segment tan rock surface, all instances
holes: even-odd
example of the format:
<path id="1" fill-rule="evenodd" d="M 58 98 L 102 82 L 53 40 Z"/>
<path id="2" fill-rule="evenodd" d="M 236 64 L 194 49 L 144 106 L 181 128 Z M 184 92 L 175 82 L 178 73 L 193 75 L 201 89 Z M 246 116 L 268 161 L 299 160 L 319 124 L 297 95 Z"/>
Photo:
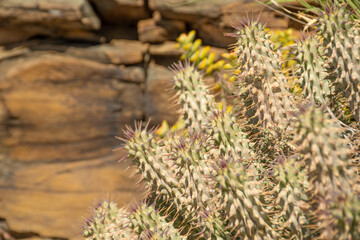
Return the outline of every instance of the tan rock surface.
<path id="1" fill-rule="evenodd" d="M 29 53 L 29 49 L 25 48 L 27 47 L 22 47 L 14 48 L 9 50 L 4 48 L 5 47 L 0 46 L 0 61 L 10 58 L 21 56 L 27 53 Z"/>
<path id="2" fill-rule="evenodd" d="M 23 234 L 34 233 L 47 237 L 73 238 L 80 235 L 83 217 L 90 215 L 89 210 L 95 201 L 102 200 L 107 196 L 113 197 L 121 205 L 140 199 L 142 192 L 136 184 L 134 179 L 129 178 L 131 171 L 125 171 L 129 163 L 117 163 L 125 152 L 112 152 L 121 143 L 113 137 L 120 134 L 124 124 L 132 124 L 135 119 L 141 120 L 144 116 L 144 99 L 143 86 L 146 77 L 143 68 L 135 66 L 127 66 L 102 63 L 88 59 L 85 55 L 75 57 L 68 54 L 39 50 L 32 53 L 27 47 L 0 51 L 3 60 L 0 64 L 0 123 L 0 170 L 0 218 L 5 218 L 11 230 Z M 142 54 L 138 60 L 142 62 Z"/>
<path id="3" fill-rule="evenodd" d="M 113 156 L 107 159 L 93 160 L 89 161 L 85 160 L 80 162 L 64 164 L 57 163 L 25 166 L 14 173 L 10 185 L 0 187 L 0 216 L 6 216 L 7 221 L 11 230 L 17 232 L 36 232 L 42 236 L 53 237 L 65 237 L 70 238 L 80 234 L 84 219 L 81 217 L 88 217 L 91 213 L 91 208 L 97 201 L 101 201 L 107 198 L 113 199 L 121 205 L 125 205 L 141 198 L 142 194 L 141 190 L 127 183 L 136 181 L 129 178 L 129 172 L 125 170 L 127 164 L 119 164 L 114 160 L 118 159 Z"/>
<path id="4" fill-rule="evenodd" d="M 5 123 L 6 119 L 7 121 L 8 116 L 8 112 L 3 100 L 2 99 L 0 96 L 0 125 L 6 124 Z"/>
<path id="5" fill-rule="evenodd" d="M 136 21 L 140 19 L 144 19 L 150 17 L 150 13 L 147 9 L 144 3 L 144 0 L 91 0 L 94 4 L 101 17 L 105 22 L 112 23 L 122 23 L 125 21 L 129 22 Z"/>
<path id="6" fill-rule="evenodd" d="M 167 41 L 161 44 L 151 45 L 149 49 L 149 51 L 150 55 L 155 56 L 175 56 L 180 57 L 180 55 L 184 52 L 182 49 L 178 49 L 174 46 L 178 43 L 171 41 Z"/>
<path id="7" fill-rule="evenodd" d="M 93 11 L 89 3 L 85 0 L 29 0 L 25 1 L 19 0 L 2 0 L 0 3 L 0 17 L 2 24 L 18 25 L 33 24 L 39 26 L 48 26 L 66 29 L 91 29 L 95 30 L 100 28 L 100 22 L 99 20 Z"/>
<path id="8" fill-rule="evenodd" d="M 171 19 L 183 20 L 189 22 L 195 22 L 203 17 L 212 18 L 216 18 L 220 17 L 221 13 L 221 6 L 226 5 L 230 3 L 237 2 L 243 2 L 243 0 L 207 0 L 189 1 L 177 0 L 173 1 L 163 0 L 149 0 L 149 5 L 151 9 L 155 11 L 159 11 L 164 17 Z"/>
<path id="9" fill-rule="evenodd" d="M 0 82 L 8 82 L 8 88 L 2 92 L 2 99 L 10 117 L 8 124 L 13 125 L 8 130 L 7 136 L 2 142 L 7 146 L 19 146 L 19 143 L 25 144 L 44 143 L 65 143 L 113 136 L 115 131 L 120 131 L 122 124 L 131 123 L 135 119 L 143 119 L 143 91 L 140 83 L 144 82 L 144 70 L 139 67 L 129 67 L 109 65 L 88 60 L 75 58 L 60 54 L 51 53 L 13 60 L 0 64 L 0 72 L 4 76 Z M 32 126 L 27 128 L 23 126 Z"/>
<path id="10" fill-rule="evenodd" d="M 160 43 L 164 42 L 168 40 L 175 40 L 182 33 L 186 31 L 185 23 L 181 21 L 175 20 L 165 20 L 160 18 L 160 13 L 156 12 L 154 17 L 150 19 L 140 20 L 138 23 L 137 28 L 138 32 L 139 40 L 143 42 L 154 43 Z"/>
<path id="11" fill-rule="evenodd" d="M 115 64 L 117 65 L 124 64 L 126 65 L 131 64 L 135 64 L 143 62 L 144 54 L 148 51 L 148 46 L 138 41 L 126 40 L 114 40 L 109 44 L 105 44 L 84 48 L 75 47 L 71 47 L 66 50 L 66 53 L 78 57 L 94 60 L 98 62 Z"/>
<path id="12" fill-rule="evenodd" d="M 231 27 L 240 23 L 238 21 L 245 20 L 248 18 L 253 19 L 259 19 L 260 22 L 265 23 L 267 27 L 272 28 L 288 28 L 289 20 L 286 16 L 271 10 L 271 9 L 254 1 L 246 3 L 241 1 L 237 1 L 226 5 L 221 6 L 221 25 L 225 27 Z M 276 9 L 275 5 L 270 7 Z"/>
<path id="13" fill-rule="evenodd" d="M 209 45 L 224 48 L 229 48 L 230 45 L 235 43 L 236 39 L 232 37 L 226 36 L 225 37 L 225 33 L 230 33 L 234 31 L 233 28 L 227 27 L 222 27 L 226 25 L 222 25 L 219 21 L 210 21 L 208 19 L 204 19 L 200 20 L 191 27 L 196 30 L 198 35 L 202 40 L 203 38 L 203 43 Z"/>
<path id="14" fill-rule="evenodd" d="M 0 26 L 0 44 L 4 44 L 18 42 L 23 41 L 30 38 L 30 37 L 34 35 L 34 33 L 26 31 L 26 30 L 19 31 L 19 29 L 17 29 L 5 27 Z"/>
<path id="15" fill-rule="evenodd" d="M 85 33 L 82 31 L 96 30 L 100 28 L 101 23 L 87 0 L 55 0 L 51 1 L 47 0 L 29 0 L 25 1 L 19 0 L 2 0 L 0 3 L 0 33 L 2 33 L 0 39 L 0 44 L 24 40 L 32 36 L 38 35 L 63 36 L 67 36 L 71 38 L 92 39 L 91 35 Z"/>
<path id="16" fill-rule="evenodd" d="M 176 98 L 175 91 L 171 90 L 173 89 L 172 78 L 173 80 L 173 73 L 166 67 L 152 63 L 148 69 L 148 75 L 147 79 L 145 101 L 146 99 L 146 114 L 151 120 L 151 125 L 159 125 L 164 120 L 171 124 L 175 123 L 178 117 L 177 110 L 178 112 L 178 108 L 176 105 Z"/>

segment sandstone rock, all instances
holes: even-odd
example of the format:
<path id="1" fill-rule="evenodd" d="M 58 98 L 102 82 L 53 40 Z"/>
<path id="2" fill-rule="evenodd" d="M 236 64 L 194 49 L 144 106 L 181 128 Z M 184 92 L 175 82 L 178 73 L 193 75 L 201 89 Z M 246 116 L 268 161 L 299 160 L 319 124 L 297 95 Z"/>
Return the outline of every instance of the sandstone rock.
<path id="1" fill-rule="evenodd" d="M 47 238 L 35 237 L 28 237 L 26 238 L 21 238 L 24 240 L 53 240 L 51 238 Z"/>
<path id="2" fill-rule="evenodd" d="M 2 99 L 0 96 L 0 125 L 4 125 L 8 118 L 8 112 L 3 100 Z"/>
<path id="3" fill-rule="evenodd" d="M 152 63 L 148 69 L 148 74 L 147 79 L 145 100 L 146 102 L 146 118 L 151 118 L 151 125 L 159 125 L 164 119 L 170 124 L 175 123 L 178 118 L 178 114 L 177 113 L 178 109 L 177 102 L 175 96 L 175 92 L 172 90 L 173 86 L 172 81 L 173 77 L 173 73 L 167 68 L 163 66 Z"/>
<path id="4" fill-rule="evenodd" d="M 10 117 L 8 124 L 13 127 L 8 128 L 7 138 L 2 141 L 10 147 L 20 143 L 44 143 L 57 142 L 64 143 L 96 138 L 103 136 L 113 136 L 121 129 L 122 124 L 131 123 L 136 119 L 143 119 L 143 91 L 140 85 L 144 80 L 144 70 L 139 67 L 130 67 L 107 65 L 84 59 L 80 59 L 53 53 L 35 55 L 30 57 L 8 61 L 0 64 L 0 72 L 3 77 L 0 82 L 8 82 L 10 86 L 2 92 L 3 101 Z M 52 131 L 57 131 L 56 135 Z M 26 128 L 23 126 L 32 126 Z"/>
<path id="5" fill-rule="evenodd" d="M 144 0 L 91 0 L 94 4 L 102 19 L 109 23 L 122 23 L 125 21 L 131 22 L 132 21 L 136 21 L 140 19 L 144 19 L 149 17 L 150 13 L 144 3 Z"/>
<path id="6" fill-rule="evenodd" d="M 76 58 L 57 53 L 58 54 L 53 53 L 51 54 L 34 54 L 30 57 L 25 58 L 12 61 L 3 64 L 3 66 L 0 65 L 0 73 L 4 74 L 4 81 L 20 82 L 24 85 L 37 82 L 62 83 L 67 83 L 76 81 L 94 83 L 98 82 L 102 83 L 107 80 L 115 79 L 120 81 L 138 83 L 144 82 L 144 73 L 140 67 L 126 67 L 103 64 L 85 59 L 80 60 Z"/>
<path id="7" fill-rule="evenodd" d="M 83 32 L 86 31 L 100 29 L 100 22 L 90 5 L 86 0 L 57 0 L 53 1 L 45 0 L 30 0 L 26 1 L 16 0 L 2 0 L 0 3 L 0 44 L 2 44 L 24 40 L 28 39 L 29 37 L 38 35 L 61 36 L 76 39 L 95 40 L 96 38 L 93 34 Z"/>
<path id="8" fill-rule="evenodd" d="M 24 47 L 19 47 L 11 49 L 10 50 L 6 49 L 5 48 L 0 46 L 0 61 L 2 61 L 6 59 L 20 56 L 30 52 L 28 48 Z"/>
<path id="9" fill-rule="evenodd" d="M 180 56 L 183 52 L 183 50 L 181 49 L 176 49 L 175 46 L 176 42 L 175 42 L 168 41 L 161 44 L 153 45 L 150 46 L 149 51 L 151 58 L 156 64 L 161 65 L 167 67 L 171 66 L 174 63 L 178 62 Z"/>
<path id="10" fill-rule="evenodd" d="M 171 41 L 167 41 L 163 43 L 155 45 L 150 45 L 149 52 L 151 56 L 171 56 L 180 57 L 181 55 L 184 51 L 182 49 L 178 49 L 174 46 L 178 43 Z"/>
<path id="11" fill-rule="evenodd" d="M 244 20 L 248 18 L 253 19 L 259 19 L 260 22 L 265 23 L 267 27 L 272 28 L 288 28 L 289 23 L 289 19 L 285 16 L 279 13 L 272 11 L 268 8 L 255 2 L 246 3 L 242 2 L 235 2 L 228 4 L 221 7 L 222 16 L 221 17 L 221 26 L 231 27 L 235 25 L 239 24 L 239 21 Z M 275 5 L 271 7 L 276 8 Z"/>
<path id="12" fill-rule="evenodd" d="M 106 41 L 105 37 L 104 37 L 93 32 L 81 30 L 71 30 L 69 31 L 62 31 L 55 33 L 47 34 L 49 35 L 56 38 L 62 38 L 70 40 L 80 41 L 84 41 L 98 43 L 103 43 Z"/>
<path id="13" fill-rule="evenodd" d="M 85 0 L 57 0 L 53 1 L 45 0 L 30 0 L 26 1 L 18 0 L 2 0 L 0 3 L 0 13 L 1 25 L 12 26 L 29 24 L 31 26 L 35 26 L 33 25 L 63 29 L 83 29 L 94 30 L 100 28 L 100 22 L 99 20 L 93 11 L 89 3 Z"/>
<path id="14" fill-rule="evenodd" d="M 139 186 L 133 185 L 120 185 L 118 184 L 129 179 L 129 175 L 133 170 L 125 171 L 128 166 L 127 162 L 121 163 L 117 162 L 127 153 L 124 149 L 113 152 L 110 149 L 110 151 L 101 158 L 95 158 L 91 160 L 85 156 L 80 161 L 27 164 L 22 165 L 15 170 L 12 176 L 7 182 L 7 186 L 24 190 L 62 192 L 60 191 L 75 192 L 80 192 L 84 191 L 93 192 L 110 192 L 115 189 L 119 191 L 135 191 L 139 190 Z M 118 140 L 115 140 L 116 144 L 113 143 L 113 147 L 122 143 Z M 4 187 L 5 183 L 0 183 L 0 186 Z"/>
<path id="15" fill-rule="evenodd" d="M 154 20 L 152 19 L 145 19 L 147 20 L 142 20 L 138 22 L 138 26 L 137 28 L 138 30 L 139 40 L 143 42 L 156 43 L 160 43 L 169 40 L 169 35 L 168 31 L 164 28 L 160 26 L 157 26 Z"/>
<path id="16" fill-rule="evenodd" d="M 220 23 L 214 21 L 210 22 L 206 19 L 204 19 L 199 21 L 195 24 L 191 26 L 197 31 L 198 36 L 202 39 L 204 44 L 206 44 L 218 47 L 224 48 L 228 48 L 230 44 L 236 43 L 236 39 L 232 37 L 225 36 L 225 33 L 233 32 L 233 30 L 228 28 L 222 27 Z"/>
<path id="17" fill-rule="evenodd" d="M 85 139 L 77 141 L 71 141 L 63 143 L 59 142 L 58 143 L 49 141 L 49 143 L 45 144 L 41 142 L 29 142 L 21 143 L 20 139 L 10 136 L 13 143 L 18 143 L 16 144 L 12 144 L 6 147 L 5 143 L 10 141 L 6 136 L 1 140 L 7 149 L 8 154 L 12 161 L 21 162 L 54 162 L 56 161 L 61 162 L 78 161 L 85 158 L 90 159 L 108 155 L 113 149 L 117 142 L 115 141 L 114 136 L 101 136 L 97 139 L 91 140 Z M 41 129 L 37 131 L 33 129 L 32 131 L 36 137 L 40 135 L 46 136 L 46 131 Z M 29 131 L 18 129 L 11 129 L 11 134 L 16 130 L 25 135 L 29 135 Z M 74 131 L 74 128 L 80 126 L 68 126 L 66 131 Z M 120 134 L 121 130 L 120 128 L 112 134 Z M 89 129 L 94 126 L 88 126 Z M 108 129 L 104 129 L 106 131 L 110 132 Z M 107 134 L 111 135 L 111 133 Z"/>
<path id="18" fill-rule="evenodd" d="M 126 44 L 122 41 L 114 41 L 114 44 L 107 44 L 103 47 L 77 48 L 68 49 L 62 45 L 43 44 L 40 48 L 36 42 L 21 47 L 0 49 L 0 138 L 0 219 L 6 219 L 12 232 L 15 232 L 24 239 L 31 236 L 43 239 L 53 237 L 79 239 L 84 217 L 91 215 L 89 210 L 95 201 L 107 198 L 113 198 L 122 206 L 141 198 L 143 192 L 135 183 L 135 179 L 128 177 L 132 171 L 124 171 L 130 164 L 116 162 L 124 155 L 124 151 L 116 152 L 111 151 L 122 143 L 113 136 L 120 135 L 124 125 L 144 118 L 144 96 L 143 85 L 146 77 L 143 68 L 138 66 L 118 66 L 114 64 L 137 64 L 143 61 L 143 55 L 148 49 L 141 43 Z M 122 46 L 133 54 L 128 56 L 120 51 Z M 103 52 L 105 57 L 97 58 Z"/>
<path id="19" fill-rule="evenodd" d="M 148 46 L 141 43 L 137 41 L 125 40 L 115 40 L 110 44 L 103 44 L 90 47 L 83 48 L 77 47 L 71 47 L 66 50 L 66 53 L 78 57 L 90 59 L 98 62 L 115 64 L 118 65 L 123 64 L 127 65 L 131 64 L 135 64 L 143 62 L 143 57 L 147 50 Z"/>
<path id="20" fill-rule="evenodd" d="M 141 189 L 133 184 L 128 184 L 136 179 L 128 177 L 131 170 L 125 171 L 127 167 L 126 163 L 120 164 L 116 161 L 122 154 L 116 153 L 106 158 L 89 160 L 84 158 L 83 161 L 71 163 L 54 163 L 35 165 L 26 165 L 19 167 L 7 184 L 0 187 L 0 217 L 6 217 L 8 223 L 11 230 L 17 232 L 31 232 L 39 234 L 46 237 L 54 237 L 69 238 L 80 237 L 81 227 L 84 223 L 83 217 L 89 216 L 91 207 L 96 202 L 107 198 L 114 199 L 121 207 L 135 200 L 139 200 L 142 195 Z"/>
<path id="21" fill-rule="evenodd" d="M 178 118 L 175 95 L 172 84 L 173 74 L 167 67 L 178 60 L 183 51 L 175 49 L 173 40 L 187 27 L 196 29 L 204 44 L 225 47 L 236 40 L 224 36 L 224 32 L 233 31 L 231 27 L 248 12 L 256 18 L 262 8 L 261 22 L 268 20 L 268 26 L 282 29 L 288 26 L 287 19 L 247 0 L 200 0 L 194 1 L 172 0 L 6 0 L 0 0 L 0 44 L 7 44 L 0 51 L 0 220 L 5 218 L 9 223 L 11 231 L 7 227 L 7 232 L 16 233 L 17 239 L 46 240 L 63 238 L 80 239 L 83 217 L 90 216 L 90 208 L 96 200 L 114 199 L 122 206 L 141 198 L 143 193 L 135 183 L 136 178 L 128 177 L 132 171 L 124 171 L 130 164 L 117 162 L 125 153 L 111 151 L 122 143 L 113 137 L 120 134 L 125 124 L 133 124 L 134 120 L 151 120 L 151 125 L 157 125 L 166 119 L 171 126 Z M 210 52 L 215 52 L 217 61 L 225 49 L 211 47 Z M 9 237 L 3 230 L 0 222 L 0 239 Z M 214 83 L 214 78 L 206 77 L 205 82 L 211 87 Z M 164 42 L 154 46 L 140 42 Z M 94 12 L 105 22 L 100 29 L 100 21 Z M 154 13 L 151 18 L 147 2 Z M 37 35 L 42 37 L 22 42 Z M 94 45 L 105 40 L 106 44 Z M 139 20 L 138 29 L 134 27 Z"/>
<path id="22" fill-rule="evenodd" d="M 208 18 L 216 18 L 220 17 L 221 13 L 221 6 L 234 2 L 239 2 L 239 0 L 226 0 L 218 1 L 220 0 L 192 1 L 188 1 L 178 0 L 174 1 L 162 0 L 149 0 L 149 5 L 152 10 L 156 10 L 160 12 L 162 16 L 166 18 L 186 21 L 187 22 L 195 22 L 201 18 L 205 17 Z M 244 0 L 240 0 L 241 3 Z"/>
<path id="23" fill-rule="evenodd" d="M 155 16 L 154 18 L 139 21 L 137 29 L 138 29 L 139 40 L 143 42 L 156 43 L 160 43 L 169 40 L 175 40 L 181 33 L 186 31 L 186 28 L 184 22 L 175 20 L 164 20 L 159 17 L 157 20 Z"/>
<path id="24" fill-rule="evenodd" d="M 34 33 L 29 32 L 25 30 L 19 31 L 19 29 L 10 28 L 2 27 L 0 25 L 0 45 L 5 44 L 23 41 L 29 39 L 32 35 L 33 37 Z"/>

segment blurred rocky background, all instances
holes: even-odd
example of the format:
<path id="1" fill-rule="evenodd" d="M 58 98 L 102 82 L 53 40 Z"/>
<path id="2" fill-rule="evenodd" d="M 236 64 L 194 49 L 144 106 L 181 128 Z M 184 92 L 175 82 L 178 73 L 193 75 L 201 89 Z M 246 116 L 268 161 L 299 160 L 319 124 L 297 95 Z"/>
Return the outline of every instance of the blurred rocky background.
<path id="1" fill-rule="evenodd" d="M 232 27 L 238 23 L 238 19 L 260 15 L 260 20 L 266 21 L 269 28 L 284 29 L 295 26 L 291 20 L 251 0 L 55 0 L 0 0 L 0 239 L 81 239 L 81 228 L 85 217 L 91 214 L 91 209 L 95 202 L 107 198 L 115 199 L 121 206 L 141 198 L 142 190 L 130 176 L 131 170 L 126 170 L 129 164 L 117 162 L 124 154 L 124 150 L 112 151 L 122 143 L 113 136 L 121 136 L 124 126 L 140 120 L 147 122 L 150 118 L 153 126 L 160 124 L 163 119 L 173 124 L 177 119 L 176 108 L 169 99 L 174 95 L 170 92 L 172 75 L 167 67 L 179 58 L 181 51 L 174 48 L 176 38 L 179 34 L 193 29 L 197 30 L 197 36 L 219 53 L 224 52 L 235 40 L 223 34 L 234 31 Z"/>

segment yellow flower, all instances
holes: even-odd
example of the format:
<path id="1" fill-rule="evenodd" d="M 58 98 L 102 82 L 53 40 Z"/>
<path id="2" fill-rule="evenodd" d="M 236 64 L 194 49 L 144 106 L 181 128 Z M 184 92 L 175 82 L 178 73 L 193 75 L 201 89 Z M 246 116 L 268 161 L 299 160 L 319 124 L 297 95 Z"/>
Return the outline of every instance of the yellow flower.
<path id="1" fill-rule="evenodd" d="M 166 120 L 163 120 L 161 125 L 160 126 L 155 132 L 155 134 L 160 135 L 158 136 L 163 136 L 170 128 Z"/>

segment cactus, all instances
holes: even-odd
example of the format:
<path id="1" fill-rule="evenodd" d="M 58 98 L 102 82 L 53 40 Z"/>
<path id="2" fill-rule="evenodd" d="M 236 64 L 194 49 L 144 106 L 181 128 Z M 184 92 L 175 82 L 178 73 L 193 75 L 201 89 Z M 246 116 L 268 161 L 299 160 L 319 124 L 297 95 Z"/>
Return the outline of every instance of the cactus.
<path id="1" fill-rule="evenodd" d="M 340 129 L 334 125 L 334 121 L 326 118 L 320 109 L 310 108 L 303 113 L 299 118 L 295 140 L 299 145 L 297 150 L 303 157 L 301 160 L 306 169 L 307 175 L 311 181 L 310 192 L 314 201 L 311 210 L 316 218 L 316 232 L 324 239 L 332 238 L 339 239 L 355 239 L 360 237 L 359 221 L 360 213 L 360 205 L 359 192 L 353 193 L 356 185 L 356 177 L 355 170 L 352 166 L 351 157 L 353 155 L 348 147 L 349 142 L 345 139 L 340 138 Z"/>
<path id="2" fill-rule="evenodd" d="M 94 215 L 91 220 L 88 220 L 84 229 L 83 235 L 88 239 L 107 239 L 111 240 L 120 239 L 125 239 L 129 238 L 131 233 L 128 231 L 123 229 L 123 227 L 126 223 L 128 221 L 126 217 L 127 213 L 125 210 L 119 209 L 115 203 L 106 201 L 100 205 L 95 208 Z"/>
<path id="3" fill-rule="evenodd" d="M 226 215 L 229 220 L 229 226 L 234 233 L 234 238 L 247 239 L 275 239 L 279 237 L 278 233 L 273 228 L 272 223 L 263 206 L 263 204 L 260 200 L 261 186 L 254 176 L 256 175 L 256 170 L 252 169 L 253 168 L 245 169 L 238 161 L 230 156 L 228 156 L 219 163 L 219 169 L 216 177 L 217 183 L 217 187 L 221 189 L 221 198 Z"/>
<path id="4" fill-rule="evenodd" d="M 297 49 L 297 54 L 298 68 L 297 73 L 299 76 L 299 81 L 303 90 L 304 90 L 304 95 L 312 101 L 316 103 L 323 104 L 327 103 L 331 98 L 331 81 L 329 78 L 329 73 L 325 66 L 326 64 L 322 51 L 323 51 L 320 41 L 321 39 L 311 36 L 305 39 L 305 35 L 303 40 L 298 42 Z"/>
<path id="5" fill-rule="evenodd" d="M 141 123 L 136 124 L 134 129 L 127 127 L 121 140 L 125 142 L 125 148 L 147 190 L 145 201 L 129 210 L 118 209 L 114 202 L 105 202 L 95 210 L 94 218 L 88 221 L 83 234 L 88 239 L 292 239 L 360 239 L 360 186 L 359 163 L 360 154 L 359 87 L 359 27 L 337 7 L 318 16 L 318 30 L 315 35 L 299 41 L 288 55 L 296 57 L 297 65 L 286 65 L 291 70 L 284 71 L 283 56 L 276 48 L 263 24 L 253 20 L 244 20 L 233 35 L 238 39 L 234 53 L 237 62 L 233 64 L 237 95 L 232 110 L 228 111 L 220 107 L 203 82 L 205 71 L 200 69 L 200 44 L 191 45 L 196 35 L 183 35 L 180 40 L 191 50 L 193 59 L 174 66 L 174 85 L 181 108 L 183 126 L 179 130 L 166 132 L 160 137 Z M 349 107 L 352 115 L 348 126 L 342 122 L 343 116 L 333 114 L 343 104 Z M 292 80 L 299 81 L 302 90 L 295 94 L 291 89 Z"/>
<path id="6" fill-rule="evenodd" d="M 301 164 L 296 157 L 284 159 L 283 157 L 278 157 L 279 165 L 274 170 L 274 175 L 276 180 L 276 184 L 273 190 L 277 193 L 273 200 L 274 204 L 273 206 L 275 214 L 272 218 L 272 220 L 280 229 L 284 229 L 283 236 L 287 238 L 295 237 L 297 239 L 305 239 L 311 237 L 310 230 L 308 227 L 311 216 L 307 212 L 310 206 L 310 198 L 306 193 L 309 187 L 309 180 L 305 170 L 304 172 Z"/>
<path id="7" fill-rule="evenodd" d="M 360 120 L 360 107 L 359 103 L 360 95 L 360 35 L 359 25 L 349 20 L 350 16 L 342 9 L 337 10 L 335 6 L 335 9 L 327 9 L 323 17 L 319 21 L 319 32 L 324 38 L 323 43 L 325 50 L 324 54 L 327 58 L 328 63 L 336 79 L 338 94 L 340 94 L 347 98 L 353 115 L 358 123 Z"/>
<path id="8" fill-rule="evenodd" d="M 84 231 L 84 236 L 88 239 L 107 239 L 111 240 L 120 239 L 160 239 L 166 240 L 171 239 L 177 240 L 186 238 L 185 237 L 181 237 L 180 232 L 174 227 L 172 222 L 166 221 L 166 216 L 161 216 L 158 210 L 156 210 L 153 206 L 146 203 L 132 207 L 129 214 L 124 210 L 118 208 L 114 202 L 104 202 L 101 206 L 96 209 L 94 219 L 93 221 L 89 222 Z"/>
<path id="9" fill-rule="evenodd" d="M 290 96 L 287 87 L 286 77 L 282 71 L 282 55 L 279 51 L 275 51 L 275 44 L 270 40 L 271 36 L 265 31 L 265 25 L 252 20 L 247 20 L 242 23 L 242 25 L 234 35 L 238 40 L 237 48 L 236 52 L 238 56 L 240 75 L 239 81 L 240 87 L 245 89 L 246 95 L 251 98 L 250 108 L 253 115 L 248 115 L 249 118 L 255 118 L 257 122 L 261 124 L 265 128 L 278 126 L 284 128 L 284 123 L 290 119 L 288 113 L 292 108 L 293 102 Z"/>

